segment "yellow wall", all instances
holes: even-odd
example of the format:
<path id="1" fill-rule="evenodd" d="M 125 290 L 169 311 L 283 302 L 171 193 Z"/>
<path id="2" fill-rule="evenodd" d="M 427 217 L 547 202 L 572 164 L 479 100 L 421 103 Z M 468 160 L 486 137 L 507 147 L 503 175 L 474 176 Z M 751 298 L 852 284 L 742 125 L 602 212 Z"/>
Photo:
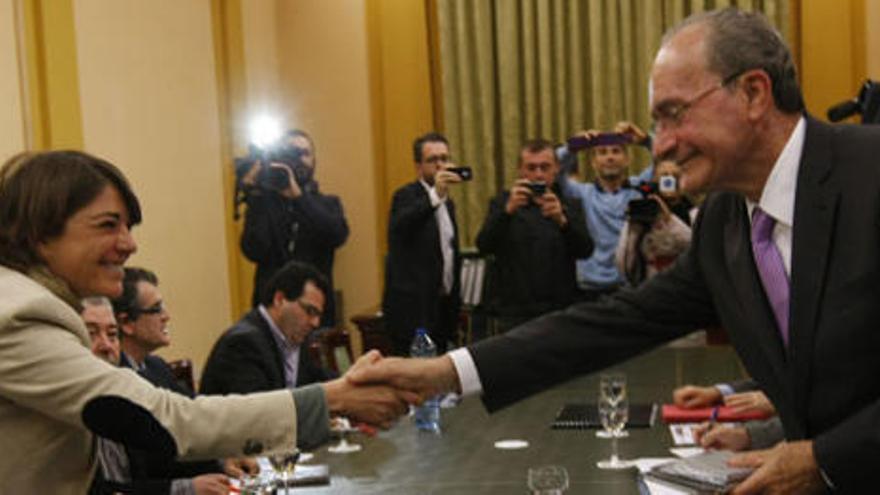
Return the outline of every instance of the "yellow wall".
<path id="1" fill-rule="evenodd" d="M 19 63 L 18 46 L 16 38 L 17 26 L 16 20 L 17 13 L 14 7 L 15 0 L 0 0 L 0 74 L 5 74 L 0 79 L 0 106 L 7 109 L 0 113 L 0 162 L 4 161 L 9 156 L 25 148 L 25 123 L 22 102 L 23 76 L 20 72 Z"/>
<path id="2" fill-rule="evenodd" d="M 282 84 L 282 107 L 285 111 L 287 125 L 307 130 L 315 141 L 318 166 L 316 173 L 323 192 L 340 195 L 350 228 L 349 240 L 337 253 L 334 270 L 336 287 L 343 291 L 346 317 L 378 303 L 381 297 L 378 244 L 376 181 L 374 170 L 365 7 L 363 3 L 346 0 L 302 0 L 295 2 L 278 2 L 279 73 Z"/>
<path id="3" fill-rule="evenodd" d="M 864 21 L 866 28 L 866 49 L 865 53 L 866 59 L 866 68 L 867 76 L 876 81 L 880 81 L 880 2 L 873 0 L 865 0 L 865 14 Z"/>
<path id="4" fill-rule="evenodd" d="M 134 231 L 140 250 L 129 263 L 155 269 L 161 280 L 161 289 L 172 313 L 172 347 L 162 354 L 174 357 L 187 354 L 200 367 L 218 334 L 231 323 L 227 250 L 225 231 L 222 174 L 228 173 L 228 165 L 221 162 L 217 96 L 210 5 L 207 1 L 152 0 L 148 1 L 78 0 L 74 8 L 85 149 L 111 160 L 122 168 L 134 186 L 143 204 L 144 223 Z"/>
<path id="5" fill-rule="evenodd" d="M 825 119 L 826 111 L 830 106 L 855 96 L 865 78 L 870 74 L 875 78 L 880 77 L 880 8 L 875 0 L 808 0 L 800 2 L 801 42 L 801 78 L 807 109 L 815 116 Z"/>

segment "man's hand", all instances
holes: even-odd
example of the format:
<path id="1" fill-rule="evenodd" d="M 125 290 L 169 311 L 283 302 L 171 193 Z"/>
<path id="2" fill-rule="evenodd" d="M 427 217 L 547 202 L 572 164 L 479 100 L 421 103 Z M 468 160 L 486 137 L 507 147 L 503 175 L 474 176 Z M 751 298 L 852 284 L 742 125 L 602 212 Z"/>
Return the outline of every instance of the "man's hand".
<path id="1" fill-rule="evenodd" d="M 640 128 L 632 122 L 622 121 L 615 124 L 614 132 L 628 136 L 633 144 L 643 144 L 648 137 L 648 135 Z"/>
<path id="2" fill-rule="evenodd" d="M 702 387 L 690 385 L 686 385 L 677 389 L 673 393 L 673 401 L 676 406 L 689 409 L 692 408 L 706 407 L 718 404 L 722 401 L 722 394 L 716 387 Z"/>
<path id="3" fill-rule="evenodd" d="M 293 199 L 297 198 L 302 195 L 302 191 L 295 179 L 291 170 L 290 167 L 282 163 L 272 162 L 269 166 L 270 168 L 283 170 L 288 178 L 288 187 L 280 191 L 280 195 Z"/>
<path id="4" fill-rule="evenodd" d="M 510 191 L 506 205 L 505 210 L 508 215 L 512 215 L 516 210 L 529 204 L 532 198 L 532 193 L 527 185 L 529 181 L 525 179 L 519 179 L 514 184 Z"/>
<path id="5" fill-rule="evenodd" d="M 386 358 L 372 364 L 347 373 L 346 377 L 353 382 L 359 384 L 387 383 L 396 388 L 410 391 L 418 395 L 419 403 L 424 399 L 437 395 L 452 392 L 460 393 L 460 387 L 457 373 L 451 359 L 446 355 L 434 358 Z"/>
<path id="6" fill-rule="evenodd" d="M 771 449 L 757 451 L 736 455 L 727 462 L 731 467 L 751 467 L 757 469 L 733 490 L 733 495 L 765 494 L 800 494 L 821 493 L 825 486 L 813 453 L 813 442 L 809 440 L 793 442 L 783 442 Z"/>
<path id="7" fill-rule="evenodd" d="M 695 429 L 694 433 L 696 442 L 704 448 L 709 449 L 740 451 L 749 449 L 751 445 L 750 435 L 745 427 L 730 427 L 714 425 L 713 427 L 710 423 L 703 423 Z"/>
<path id="8" fill-rule="evenodd" d="M 732 394 L 724 398 L 724 405 L 732 407 L 734 412 L 738 413 L 753 412 L 758 412 L 770 415 L 776 415 L 776 410 L 772 403 L 766 395 L 760 391 L 752 391 Z"/>
<path id="9" fill-rule="evenodd" d="M 536 203 L 540 206 L 542 215 L 546 218 L 550 218 L 552 220 L 561 228 L 566 226 L 568 221 L 566 217 L 559 198 L 550 190 L 548 189 L 543 196 L 541 196 L 535 199 Z"/>
<path id="10" fill-rule="evenodd" d="M 250 475 L 254 475 L 258 474 L 260 470 L 259 465 L 255 458 L 247 457 L 238 457 L 236 458 L 228 458 L 223 460 L 223 470 L 226 475 L 233 478 L 242 478 L 245 474 Z"/>
<path id="11" fill-rule="evenodd" d="M 420 395 L 404 390 L 398 390 L 380 383 L 365 383 L 359 384 L 351 379 L 351 375 L 359 371 L 373 366 L 382 361 L 382 356 L 378 351 L 373 350 L 360 357 L 343 377 L 322 384 L 330 413 L 345 416 L 355 421 L 359 421 L 385 429 L 389 428 L 397 418 L 407 413 L 409 403 L 421 403 Z"/>
<path id="12" fill-rule="evenodd" d="M 230 488 L 228 477 L 223 474 L 213 473 L 199 476 L 192 478 L 195 493 L 198 495 L 228 495 Z"/>
<path id="13" fill-rule="evenodd" d="M 450 184 L 456 184 L 462 181 L 461 177 L 457 174 L 446 170 L 447 168 L 456 166 L 452 164 L 448 164 L 442 169 L 438 169 L 434 178 L 434 187 L 438 195 L 441 199 L 446 197 L 448 193 L 448 188 Z"/>

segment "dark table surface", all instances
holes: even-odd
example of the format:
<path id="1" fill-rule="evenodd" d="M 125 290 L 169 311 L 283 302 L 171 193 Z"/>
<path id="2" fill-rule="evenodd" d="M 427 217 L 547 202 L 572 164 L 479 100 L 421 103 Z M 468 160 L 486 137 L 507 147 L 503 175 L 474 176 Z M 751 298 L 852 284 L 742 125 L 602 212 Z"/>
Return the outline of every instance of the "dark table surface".
<path id="1" fill-rule="evenodd" d="M 477 398 L 466 398 L 458 407 L 442 410 L 443 434 L 418 433 L 410 418 L 404 418 L 395 427 L 372 438 L 355 435 L 351 440 L 364 446 L 360 452 L 344 455 L 328 453 L 326 446 L 314 452 L 316 458 L 309 463 L 328 463 L 332 477 L 330 486 L 294 489 L 291 493 L 340 494 L 528 494 L 526 482 L 528 468 L 544 465 L 562 465 L 570 475 L 569 494 L 638 494 L 635 470 L 602 471 L 594 463 L 610 455 L 610 441 L 596 438 L 594 430 L 551 430 L 550 425 L 563 404 L 573 402 L 595 402 L 598 388 L 598 372 L 575 379 L 515 404 L 490 416 Z M 670 402 L 673 388 L 687 383 L 713 384 L 743 377 L 743 369 L 730 347 L 666 348 L 652 351 L 613 368 L 627 373 L 630 402 Z M 620 440 L 621 458 L 669 457 L 668 448 L 673 445 L 668 429 L 659 419 L 651 429 L 631 429 L 629 437 Z M 494 447 L 495 441 L 503 439 L 521 439 L 529 442 L 529 447 L 521 450 L 499 450 Z"/>

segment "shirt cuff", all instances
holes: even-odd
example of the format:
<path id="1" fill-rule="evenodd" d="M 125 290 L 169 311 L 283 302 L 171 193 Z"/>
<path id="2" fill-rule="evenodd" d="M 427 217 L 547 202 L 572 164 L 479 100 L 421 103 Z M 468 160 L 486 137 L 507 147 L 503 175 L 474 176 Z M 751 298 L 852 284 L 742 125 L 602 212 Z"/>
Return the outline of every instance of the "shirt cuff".
<path id="1" fill-rule="evenodd" d="M 721 393 L 722 397 L 726 397 L 735 393 L 734 389 L 730 385 L 726 383 L 720 383 L 713 386 Z"/>
<path id="2" fill-rule="evenodd" d="M 180 478 L 178 479 L 173 479 L 170 484 L 169 493 L 171 495 L 196 495 L 196 493 L 193 481 L 191 478 Z"/>
<path id="3" fill-rule="evenodd" d="M 828 488 L 833 491 L 836 490 L 836 487 L 827 474 L 823 468 L 819 467 L 819 472 L 821 477 Z"/>
<path id="4" fill-rule="evenodd" d="M 434 208 L 438 207 L 441 204 L 445 202 L 445 198 L 440 198 L 436 191 L 437 190 L 433 187 L 428 188 L 428 193 L 431 206 Z"/>
<path id="5" fill-rule="evenodd" d="M 323 387 L 319 384 L 314 384 L 296 388 L 291 390 L 295 404 L 297 421 L 297 446 L 304 450 L 308 450 L 326 442 L 330 436 L 329 410 L 325 399 Z"/>
<path id="6" fill-rule="evenodd" d="M 466 348 L 460 348 L 449 352 L 448 355 L 452 360 L 458 376 L 461 390 L 461 394 L 463 397 L 480 394 L 483 390 L 476 366 L 470 353 Z"/>

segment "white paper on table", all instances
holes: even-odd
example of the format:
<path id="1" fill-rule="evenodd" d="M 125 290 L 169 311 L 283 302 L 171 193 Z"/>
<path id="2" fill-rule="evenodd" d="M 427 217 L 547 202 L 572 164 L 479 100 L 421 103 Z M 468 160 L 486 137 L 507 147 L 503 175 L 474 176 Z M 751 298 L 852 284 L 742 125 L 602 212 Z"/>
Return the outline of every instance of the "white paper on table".
<path id="1" fill-rule="evenodd" d="M 697 455 L 705 453 L 707 451 L 701 447 L 681 447 L 679 448 L 671 448 L 669 449 L 672 454 L 680 458 L 688 458 Z"/>
<path id="2" fill-rule="evenodd" d="M 676 460 L 675 458 L 669 457 L 648 457 L 644 458 L 639 458 L 632 461 L 642 474 L 646 473 L 652 469 L 655 466 Z"/>
<path id="3" fill-rule="evenodd" d="M 688 490 L 675 487 L 661 482 L 646 478 L 643 480 L 648 489 L 649 493 L 652 495 L 690 495 L 695 492 Z"/>
<path id="4" fill-rule="evenodd" d="M 674 423 L 669 425 L 670 432 L 673 439 L 674 444 L 678 446 L 685 445 L 696 445 L 696 438 L 694 434 L 695 430 L 701 423 Z"/>

